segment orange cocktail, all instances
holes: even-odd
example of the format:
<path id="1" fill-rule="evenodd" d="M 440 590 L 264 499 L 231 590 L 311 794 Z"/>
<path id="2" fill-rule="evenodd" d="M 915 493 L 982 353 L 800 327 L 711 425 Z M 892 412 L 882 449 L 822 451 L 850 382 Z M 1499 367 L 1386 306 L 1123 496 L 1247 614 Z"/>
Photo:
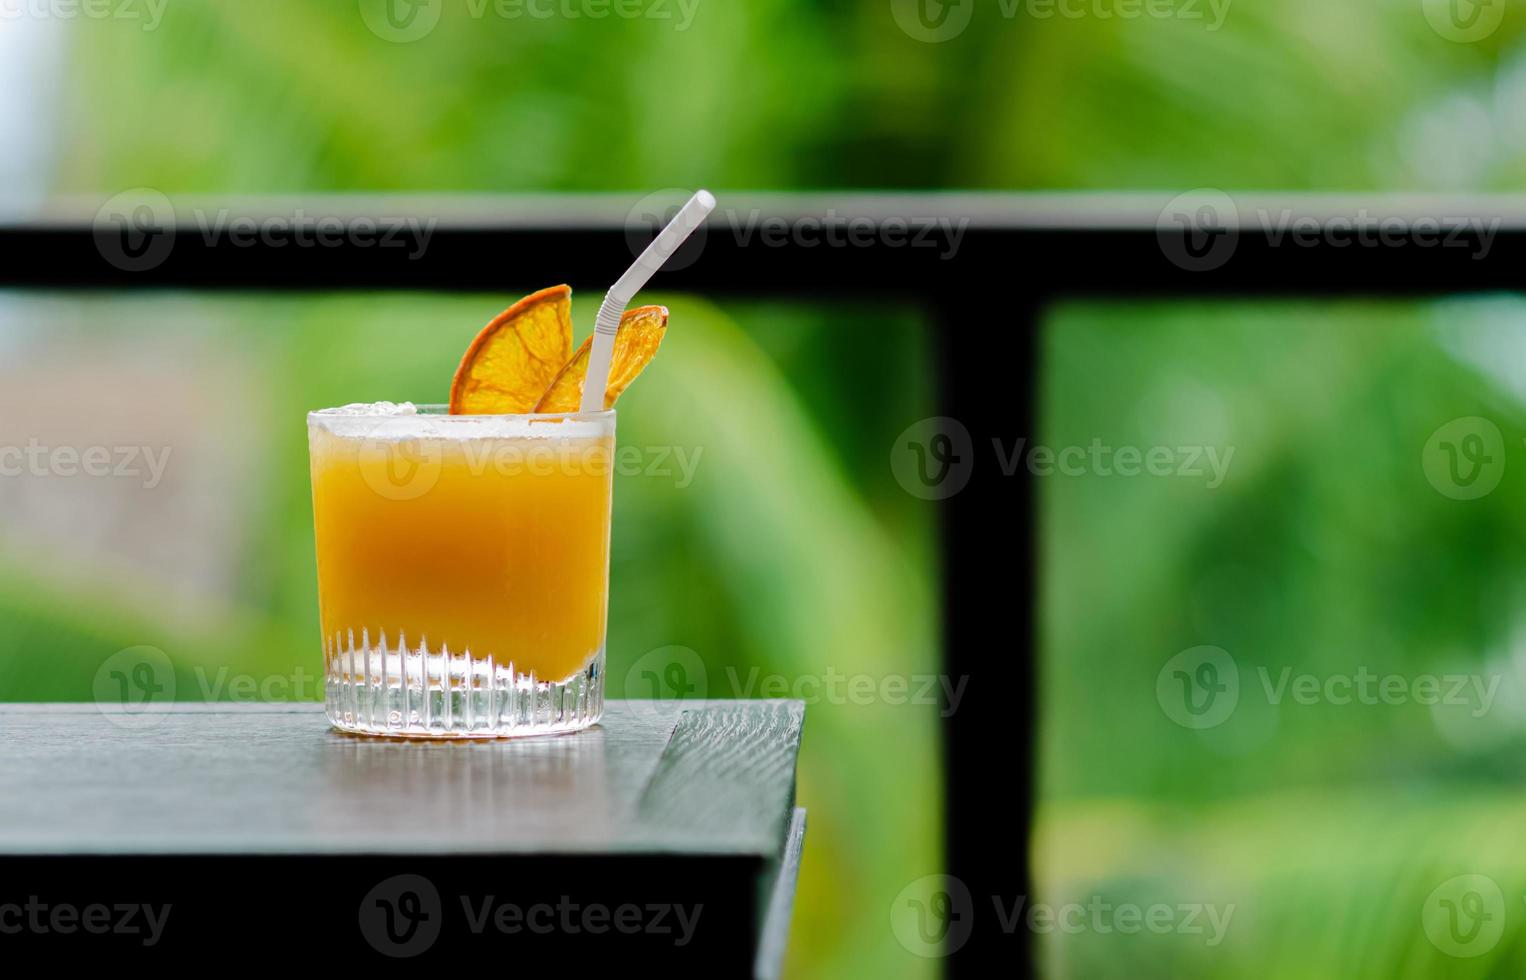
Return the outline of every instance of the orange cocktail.
<path id="1" fill-rule="evenodd" d="M 570 288 L 562 284 L 533 292 L 493 318 L 474 338 L 452 379 L 449 405 L 423 409 L 386 402 L 313 412 L 309 425 L 327 712 L 331 723 L 348 732 L 449 737 L 521 735 L 573 731 L 590 725 L 602 715 L 615 422 L 613 404 L 653 358 L 668 327 L 666 307 L 642 306 L 607 321 L 597 368 L 592 337 L 574 349 Z M 588 404 L 605 410 L 579 412 L 589 382 Z"/>
<path id="2" fill-rule="evenodd" d="M 450 415 L 384 403 L 312 413 L 309 419 L 320 613 L 324 642 L 330 720 L 344 730 L 425 735 L 506 735 L 572 730 L 593 723 L 602 708 L 614 441 L 614 411 L 580 415 Z"/>

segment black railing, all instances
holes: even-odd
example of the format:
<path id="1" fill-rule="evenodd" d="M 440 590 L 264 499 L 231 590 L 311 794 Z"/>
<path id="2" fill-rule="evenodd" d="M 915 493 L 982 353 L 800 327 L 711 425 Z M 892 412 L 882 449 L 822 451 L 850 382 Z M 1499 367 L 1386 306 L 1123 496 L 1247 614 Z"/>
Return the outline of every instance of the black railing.
<path id="1" fill-rule="evenodd" d="M 661 288 L 720 296 L 802 300 L 874 297 L 918 305 L 935 335 L 939 413 L 962 421 L 975 445 L 1034 439 L 1039 325 L 1051 304 L 1070 298 L 1413 296 L 1526 288 L 1526 205 L 1515 199 L 1375 198 L 1238 196 L 1207 193 L 1183 200 L 1166 195 L 991 195 L 761 197 L 742 205 L 726 194 L 700 245 L 661 277 Z M 560 281 L 573 269 L 584 283 L 612 282 L 654 230 L 650 202 L 632 210 L 630 199 L 318 199 L 220 204 L 222 233 L 191 202 L 176 202 L 174 224 L 68 205 L 36 220 L 0 220 L 0 288 L 323 290 L 341 289 L 492 290 L 512 281 Z M 1003 928 L 997 905 L 980 897 L 1030 893 L 1028 856 L 1036 717 L 1034 491 L 1031 483 L 976 466 L 965 489 L 939 503 L 943 546 L 943 672 L 969 681 L 958 710 L 943 721 L 948 871 L 975 895 L 967 941 L 947 961 L 951 976 L 983 976 L 998 962 L 1021 975 L 1032 973 L 1031 939 L 1023 929 Z M 334 233 L 318 244 L 311 216 L 326 215 L 346 224 L 388 214 L 394 225 L 402 216 L 434 221 L 427 248 L 386 247 L 374 237 Z M 256 231 L 231 232 L 233 216 L 255 217 Z M 172 246 L 140 262 L 173 226 Z"/>

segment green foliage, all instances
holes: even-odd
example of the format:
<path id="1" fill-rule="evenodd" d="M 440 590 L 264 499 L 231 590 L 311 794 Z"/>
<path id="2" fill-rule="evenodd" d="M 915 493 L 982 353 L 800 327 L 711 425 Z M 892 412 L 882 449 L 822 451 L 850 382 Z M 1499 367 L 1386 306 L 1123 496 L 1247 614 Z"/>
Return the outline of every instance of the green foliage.
<path id="1" fill-rule="evenodd" d="M 283 193 L 305 191 L 648 191 L 663 187 L 793 189 L 844 188 L 1183 189 L 1200 186 L 1315 190 L 1510 189 L 1522 187 L 1526 134 L 1511 107 L 1522 98 L 1519 42 L 1526 20 L 1513 4 L 1499 29 L 1477 44 L 1455 44 L 1429 28 L 1419 3 L 1335 4 L 1320 0 L 1252 4 L 1233 0 L 1174 0 L 1170 16 L 1060 16 L 1055 10 L 1159 7 L 1097 0 L 979 2 L 964 33 L 943 44 L 921 43 L 897 28 L 888 0 L 846 6 L 770 0 L 731 3 L 663 4 L 673 18 L 495 16 L 493 0 L 445 0 L 437 27 L 412 43 L 391 43 L 369 32 L 355 4 L 183 2 L 171 4 L 155 31 L 118 21 L 80 22 L 61 112 L 66 141 L 54 177 L 58 190 L 98 193 L 145 185 L 170 193 Z"/>
<path id="2" fill-rule="evenodd" d="M 1203 477 L 1092 472 L 1041 478 L 1043 707 L 1039 830 L 1034 847 L 1041 898 L 1055 902 L 1215 903 L 1237 909 L 1221 946 L 1194 935 L 1046 934 L 1044 956 L 1061 976 L 1516 976 L 1526 951 L 1517 938 L 1524 869 L 1497 829 L 1515 820 L 1520 738 L 1526 727 L 1526 675 L 1519 669 L 1523 577 L 1516 544 L 1526 533 L 1519 497 L 1526 416 L 1515 371 L 1524 306 L 1511 298 L 1429 303 L 1072 304 L 1056 310 L 1046 334 L 1042 442 L 1049 446 L 1217 447 L 1234 453 L 1221 486 Z M 1486 874 L 1502 890 L 1506 932 L 1465 964 L 1448 957 L 1420 928 L 1440 885 L 1461 874 Z M 1197 730 L 1172 720 L 1156 680 L 1175 654 L 1204 644 L 1224 649 L 1238 668 L 1239 698 L 1223 723 Z M 1459 500 L 1435 486 L 1422 462 L 1438 430 L 1455 418 L 1486 417 L 1504 434 L 1499 487 L 1476 500 Z M 1398 678 L 1392 698 L 1373 680 L 1366 700 L 1335 677 L 1358 678 Z M 1421 702 L 1425 676 L 1443 680 L 1440 705 Z M 1315 694 L 1293 694 L 1296 676 L 1316 678 Z M 1452 675 L 1468 679 L 1460 704 L 1448 696 Z"/>

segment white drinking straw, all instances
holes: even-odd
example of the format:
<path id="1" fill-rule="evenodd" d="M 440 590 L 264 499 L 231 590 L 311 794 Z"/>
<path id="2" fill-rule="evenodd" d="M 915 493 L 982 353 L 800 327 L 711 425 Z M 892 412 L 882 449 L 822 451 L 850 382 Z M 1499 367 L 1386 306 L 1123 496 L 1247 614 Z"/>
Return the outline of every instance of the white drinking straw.
<path id="1" fill-rule="evenodd" d="M 603 412 L 615 338 L 624 311 L 635 296 L 701 224 L 716 206 L 715 196 L 705 190 L 699 190 L 642 253 L 633 264 L 607 292 L 597 314 L 580 409 L 582 413 Z"/>

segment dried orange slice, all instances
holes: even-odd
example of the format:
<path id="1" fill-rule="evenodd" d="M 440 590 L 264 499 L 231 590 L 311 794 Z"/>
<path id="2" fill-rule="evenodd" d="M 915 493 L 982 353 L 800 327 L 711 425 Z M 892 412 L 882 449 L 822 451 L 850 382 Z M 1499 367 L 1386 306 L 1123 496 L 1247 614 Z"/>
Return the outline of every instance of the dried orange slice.
<path id="1" fill-rule="evenodd" d="M 625 312 L 616 333 L 608 383 L 605 393 L 604 408 L 608 409 L 654 357 L 665 333 L 669 317 L 667 307 L 647 306 Z M 550 384 L 534 408 L 537 413 L 577 412 L 580 408 L 583 387 L 587 375 L 591 337 L 579 347 L 577 352 Z"/>
<path id="2" fill-rule="evenodd" d="M 524 298 L 489 322 L 471 343 L 455 374 L 451 388 L 449 410 L 451 414 L 517 414 L 530 412 L 572 355 L 571 290 L 566 284 L 545 288 Z"/>

